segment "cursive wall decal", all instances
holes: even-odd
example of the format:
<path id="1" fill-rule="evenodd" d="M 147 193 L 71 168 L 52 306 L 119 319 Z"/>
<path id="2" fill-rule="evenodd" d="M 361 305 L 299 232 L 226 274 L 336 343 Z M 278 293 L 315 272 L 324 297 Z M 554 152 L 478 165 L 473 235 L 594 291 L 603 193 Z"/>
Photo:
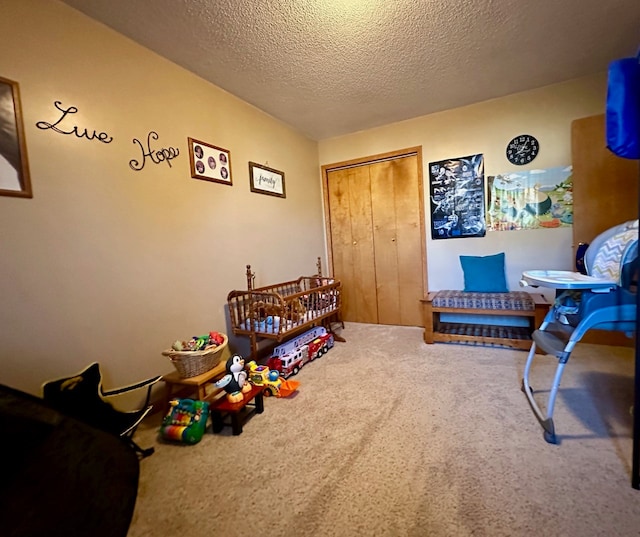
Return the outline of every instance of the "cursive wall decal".
<path id="1" fill-rule="evenodd" d="M 171 147 L 167 148 L 161 148 L 158 150 L 151 150 L 150 143 L 151 139 L 158 140 L 159 136 L 155 131 L 150 131 L 147 137 L 147 147 L 146 151 L 141 142 L 136 138 L 133 139 L 133 143 L 139 145 L 142 152 L 142 164 L 137 160 L 133 159 L 129 161 L 129 165 L 133 170 L 138 171 L 142 170 L 145 165 L 147 157 L 149 157 L 153 163 L 158 164 L 164 161 L 171 167 L 171 160 L 179 155 L 179 149 Z"/>
<path id="2" fill-rule="evenodd" d="M 90 134 L 85 127 L 81 133 L 77 125 L 74 125 L 71 130 L 63 130 L 60 125 L 67 117 L 78 112 L 78 108 L 71 106 L 66 109 L 62 107 L 61 101 L 55 101 L 54 105 L 62 114 L 58 120 L 54 123 L 50 123 L 43 121 L 36 122 L 36 125 L 39 129 L 46 130 L 50 129 L 56 132 L 67 135 L 75 134 L 79 138 L 86 138 L 87 140 L 91 140 L 95 139 L 104 143 L 109 143 L 114 139 L 107 134 L 108 133 L 94 131 Z"/>

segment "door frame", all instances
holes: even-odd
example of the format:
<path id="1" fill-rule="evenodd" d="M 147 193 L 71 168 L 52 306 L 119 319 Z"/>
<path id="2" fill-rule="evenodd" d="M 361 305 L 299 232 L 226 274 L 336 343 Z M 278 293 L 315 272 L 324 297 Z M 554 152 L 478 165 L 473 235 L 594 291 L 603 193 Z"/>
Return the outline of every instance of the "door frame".
<path id="1" fill-rule="evenodd" d="M 332 238 L 331 227 L 331 218 L 329 202 L 328 176 L 329 172 L 351 167 L 369 165 L 377 162 L 411 156 L 417 156 L 417 171 L 419 195 L 420 230 L 421 242 L 421 259 L 423 279 L 423 298 L 425 298 L 428 287 L 428 281 L 426 255 L 426 241 L 424 199 L 422 145 L 360 158 L 329 164 L 321 165 L 324 216 L 327 247 L 328 270 L 334 275 Z"/>

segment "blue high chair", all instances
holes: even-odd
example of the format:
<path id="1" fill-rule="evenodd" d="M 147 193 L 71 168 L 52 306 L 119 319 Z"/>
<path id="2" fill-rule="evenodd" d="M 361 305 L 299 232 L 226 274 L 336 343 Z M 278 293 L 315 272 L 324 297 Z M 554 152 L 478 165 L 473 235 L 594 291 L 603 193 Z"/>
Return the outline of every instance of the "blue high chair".
<path id="1" fill-rule="evenodd" d="M 638 219 L 615 226 L 598 235 L 585 251 L 583 262 L 586 274 L 579 272 L 544 270 L 524 271 L 521 282 L 522 286 L 544 287 L 556 290 L 556 299 L 541 325 L 532 335 L 533 342 L 526 362 L 522 384 L 522 389 L 544 431 L 544 440 L 555 445 L 556 438 L 553 414 L 557 394 L 564 369 L 575 346 L 590 329 L 620 331 L 632 335 L 636 329 L 636 259 L 638 255 Z M 530 371 L 536 355 L 536 348 L 556 358 L 558 363 L 546 407 L 546 416 L 534 398 L 534 392 L 529 382 Z"/>

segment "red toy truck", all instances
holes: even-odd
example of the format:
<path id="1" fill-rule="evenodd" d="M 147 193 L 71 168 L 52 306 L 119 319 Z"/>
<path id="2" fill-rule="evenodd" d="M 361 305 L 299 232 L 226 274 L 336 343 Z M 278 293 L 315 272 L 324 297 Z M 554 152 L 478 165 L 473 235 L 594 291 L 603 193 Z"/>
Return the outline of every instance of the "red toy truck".
<path id="1" fill-rule="evenodd" d="M 267 361 L 267 365 L 270 369 L 279 371 L 279 374 L 286 379 L 291 375 L 297 374 L 304 364 L 324 354 L 334 346 L 334 338 L 332 334 L 327 332 L 324 327 L 316 327 L 307 331 L 293 339 L 275 348 L 271 358 Z"/>

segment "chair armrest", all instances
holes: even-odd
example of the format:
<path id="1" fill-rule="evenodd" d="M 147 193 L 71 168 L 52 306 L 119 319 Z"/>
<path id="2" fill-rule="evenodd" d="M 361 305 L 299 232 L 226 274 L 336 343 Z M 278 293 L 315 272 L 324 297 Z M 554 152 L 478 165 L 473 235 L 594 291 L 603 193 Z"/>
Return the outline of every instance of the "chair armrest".
<path id="1" fill-rule="evenodd" d="M 120 437 L 125 437 L 129 435 L 133 436 L 133 434 L 139 425 L 143 420 L 151 411 L 153 407 L 151 406 L 147 406 L 142 409 L 138 413 L 137 419 L 126 429 L 120 433 Z"/>
<path id="2" fill-rule="evenodd" d="M 138 383 L 107 391 L 103 391 L 102 395 L 106 397 L 117 395 L 138 389 L 146 387 L 150 389 L 152 385 L 162 380 L 162 376 L 157 376 Z"/>

